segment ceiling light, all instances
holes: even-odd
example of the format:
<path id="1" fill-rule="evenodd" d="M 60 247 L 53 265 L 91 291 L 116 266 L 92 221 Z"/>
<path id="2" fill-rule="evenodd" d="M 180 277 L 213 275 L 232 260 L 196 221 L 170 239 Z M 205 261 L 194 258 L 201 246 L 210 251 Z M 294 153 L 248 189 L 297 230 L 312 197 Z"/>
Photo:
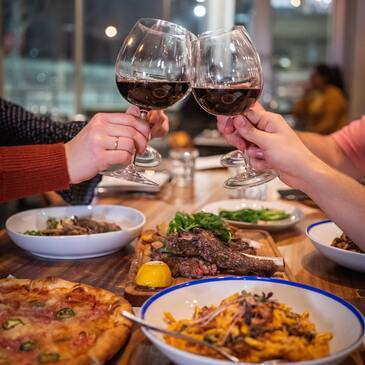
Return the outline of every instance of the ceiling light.
<path id="1" fill-rule="evenodd" d="M 205 6 L 201 5 L 198 5 L 194 7 L 194 15 L 198 17 L 204 17 L 206 14 L 206 10 Z"/>
<path id="2" fill-rule="evenodd" d="M 105 28 L 105 35 L 110 38 L 112 38 L 116 36 L 118 32 L 116 27 L 114 26 L 109 26 Z"/>

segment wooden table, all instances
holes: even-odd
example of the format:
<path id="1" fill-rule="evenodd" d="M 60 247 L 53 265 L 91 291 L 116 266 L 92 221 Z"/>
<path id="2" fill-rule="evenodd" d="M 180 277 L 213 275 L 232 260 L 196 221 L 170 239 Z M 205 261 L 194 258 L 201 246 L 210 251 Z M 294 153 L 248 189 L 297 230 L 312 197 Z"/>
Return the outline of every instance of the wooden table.
<path id="1" fill-rule="evenodd" d="M 314 221 L 325 218 L 320 210 L 302 206 L 305 212 L 305 219 L 295 228 L 273 234 L 274 239 L 289 268 L 292 272 L 296 281 L 312 285 L 327 290 L 348 300 L 356 306 L 365 314 L 365 275 L 342 268 L 331 262 L 319 253 L 305 236 L 305 228 Z M 56 261 L 40 259 L 30 255 L 15 246 L 3 231 L 0 235 L 0 272 L 1 278 L 11 274 L 16 277 L 39 278 L 51 275 L 58 276 L 68 280 L 79 281 L 111 290 L 118 294 L 122 294 L 133 250 L 132 246 L 110 256 L 87 260 L 73 261 Z M 228 198 L 228 193 L 222 185 L 227 176 L 225 170 L 213 170 L 197 172 L 194 187 L 180 188 L 168 183 L 158 195 L 152 195 L 137 193 L 122 194 L 98 199 L 98 203 L 109 204 L 121 204 L 136 208 L 144 213 L 147 219 L 146 228 L 154 228 L 158 223 L 171 219 L 177 210 L 192 212 L 198 210 L 208 202 Z"/>

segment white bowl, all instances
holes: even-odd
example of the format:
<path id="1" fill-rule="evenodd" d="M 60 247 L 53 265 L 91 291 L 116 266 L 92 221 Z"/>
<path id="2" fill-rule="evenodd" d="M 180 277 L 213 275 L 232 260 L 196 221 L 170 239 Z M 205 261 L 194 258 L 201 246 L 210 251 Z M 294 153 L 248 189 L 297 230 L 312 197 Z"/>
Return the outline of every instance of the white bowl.
<path id="1" fill-rule="evenodd" d="M 256 200 L 235 199 L 216 201 L 208 204 L 202 208 L 203 211 L 218 214 L 220 210 L 231 210 L 231 211 L 248 208 L 253 209 L 259 209 L 266 208 L 283 210 L 290 214 L 289 218 L 281 220 L 264 222 L 265 221 L 260 221 L 257 223 L 253 223 L 237 221 L 225 220 L 229 223 L 238 227 L 245 228 L 264 229 L 270 231 L 277 231 L 289 228 L 303 219 L 304 215 L 303 211 L 293 205 L 277 201 L 264 201 Z"/>
<path id="2" fill-rule="evenodd" d="M 96 257 L 106 255 L 117 251 L 129 243 L 139 235 L 145 222 L 145 216 L 139 211 L 135 209 L 123 206 L 111 205 L 96 205 L 94 206 L 79 206 L 57 207 L 29 210 L 15 214 L 6 221 L 6 229 L 11 239 L 20 247 L 30 252 L 35 255 L 47 258 L 64 259 L 78 259 Z M 123 229 L 119 231 L 86 235 L 62 236 L 34 236 L 23 234 L 28 230 L 38 230 L 46 228 L 46 222 L 49 217 L 63 218 L 72 216 L 89 217 L 92 219 L 102 220 L 118 224 Z"/>
<path id="3" fill-rule="evenodd" d="M 278 279 L 251 277 L 222 277 L 197 280 L 170 287 L 158 293 L 146 301 L 141 309 L 141 317 L 156 325 L 166 327 L 164 320 L 164 312 L 169 311 L 177 319 L 187 319 L 192 317 L 195 306 L 208 306 L 214 304 L 219 304 L 222 299 L 242 290 L 260 294 L 264 292 L 273 292 L 274 298 L 291 307 L 296 312 L 301 313 L 305 311 L 309 311 L 311 321 L 315 323 L 317 331 L 332 332 L 334 336 L 330 343 L 330 356 L 310 361 L 294 362 L 290 364 L 308 365 L 333 364 L 339 363 L 361 344 L 364 334 L 364 318 L 357 309 L 344 300 L 329 293 L 313 287 L 301 284 Z M 156 346 L 162 352 L 172 361 L 179 365 L 227 365 L 233 363 L 197 355 L 175 348 L 164 341 L 162 335 L 149 330 L 143 329 L 144 333 Z"/>
<path id="4" fill-rule="evenodd" d="M 317 249 L 326 257 L 340 265 L 350 269 L 365 272 L 365 253 L 360 253 L 348 251 L 331 246 L 333 239 L 341 235 L 342 231 L 336 224 L 329 220 L 323 220 L 315 223 L 307 227 L 306 232 L 307 235 Z"/>

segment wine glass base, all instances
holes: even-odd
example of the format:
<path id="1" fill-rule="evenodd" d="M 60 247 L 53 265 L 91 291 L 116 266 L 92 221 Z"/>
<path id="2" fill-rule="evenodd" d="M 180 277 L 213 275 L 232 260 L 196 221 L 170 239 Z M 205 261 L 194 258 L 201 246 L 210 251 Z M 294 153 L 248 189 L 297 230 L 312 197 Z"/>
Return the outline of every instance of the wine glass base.
<path id="1" fill-rule="evenodd" d="M 129 181 L 146 185 L 154 186 L 158 186 L 158 184 L 151 180 L 147 178 L 136 169 L 134 165 L 131 164 L 126 167 L 122 169 L 116 170 L 111 170 L 102 172 L 102 175 L 108 176 L 116 178 L 123 179 Z"/>
<path id="2" fill-rule="evenodd" d="M 248 188 L 257 186 L 268 182 L 274 179 L 277 175 L 273 171 L 267 170 L 269 171 L 256 172 L 258 171 L 244 172 L 239 174 L 226 180 L 224 183 L 224 187 L 228 189 L 233 189 Z"/>
<path id="3" fill-rule="evenodd" d="M 149 146 L 147 146 L 147 148 L 144 154 L 142 155 L 137 155 L 134 162 L 136 166 L 149 168 L 158 166 L 161 162 L 162 158 L 161 154 L 155 149 Z"/>

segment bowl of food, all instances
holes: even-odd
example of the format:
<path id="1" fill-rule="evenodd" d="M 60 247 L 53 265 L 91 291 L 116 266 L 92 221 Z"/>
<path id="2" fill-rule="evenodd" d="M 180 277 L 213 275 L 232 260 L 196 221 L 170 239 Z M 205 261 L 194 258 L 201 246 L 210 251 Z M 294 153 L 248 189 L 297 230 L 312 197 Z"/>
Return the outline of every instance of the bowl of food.
<path id="1" fill-rule="evenodd" d="M 230 224 L 243 228 L 247 228 L 264 229 L 270 231 L 276 231 L 286 229 L 294 225 L 303 219 L 304 215 L 303 211 L 296 207 L 290 204 L 277 201 L 267 201 L 236 199 L 231 199 L 229 200 L 223 200 L 210 203 L 202 208 L 203 211 L 213 213 L 218 215 Z"/>
<path id="2" fill-rule="evenodd" d="M 56 207 L 29 210 L 15 214 L 6 221 L 6 229 L 11 239 L 20 247 L 35 255 L 47 258 L 64 259 L 78 259 L 96 257 L 106 255 L 119 250 L 133 240 L 138 237 L 145 223 L 145 216 L 139 211 L 129 207 L 113 205 L 97 205 L 93 206 L 78 206 Z"/>
<path id="3" fill-rule="evenodd" d="M 208 342 L 224 349 L 239 359 L 241 364 L 260 363 L 272 360 L 310 365 L 339 363 L 361 344 L 364 336 L 364 318 L 358 310 L 346 301 L 329 293 L 313 287 L 280 279 L 253 277 L 222 277 L 203 279 L 177 285 L 164 290 L 147 300 L 141 309 L 141 317 L 151 323 Z M 217 353 L 208 348 L 144 329 L 146 335 L 170 360 L 179 365 L 227 365 L 233 363 L 218 357 Z"/>
<path id="4" fill-rule="evenodd" d="M 307 236 L 318 250 L 326 257 L 340 265 L 353 270 L 365 272 L 365 254 L 351 239 L 344 235 L 341 229 L 336 224 L 329 220 L 323 220 L 315 223 L 307 227 L 306 232 Z"/>

